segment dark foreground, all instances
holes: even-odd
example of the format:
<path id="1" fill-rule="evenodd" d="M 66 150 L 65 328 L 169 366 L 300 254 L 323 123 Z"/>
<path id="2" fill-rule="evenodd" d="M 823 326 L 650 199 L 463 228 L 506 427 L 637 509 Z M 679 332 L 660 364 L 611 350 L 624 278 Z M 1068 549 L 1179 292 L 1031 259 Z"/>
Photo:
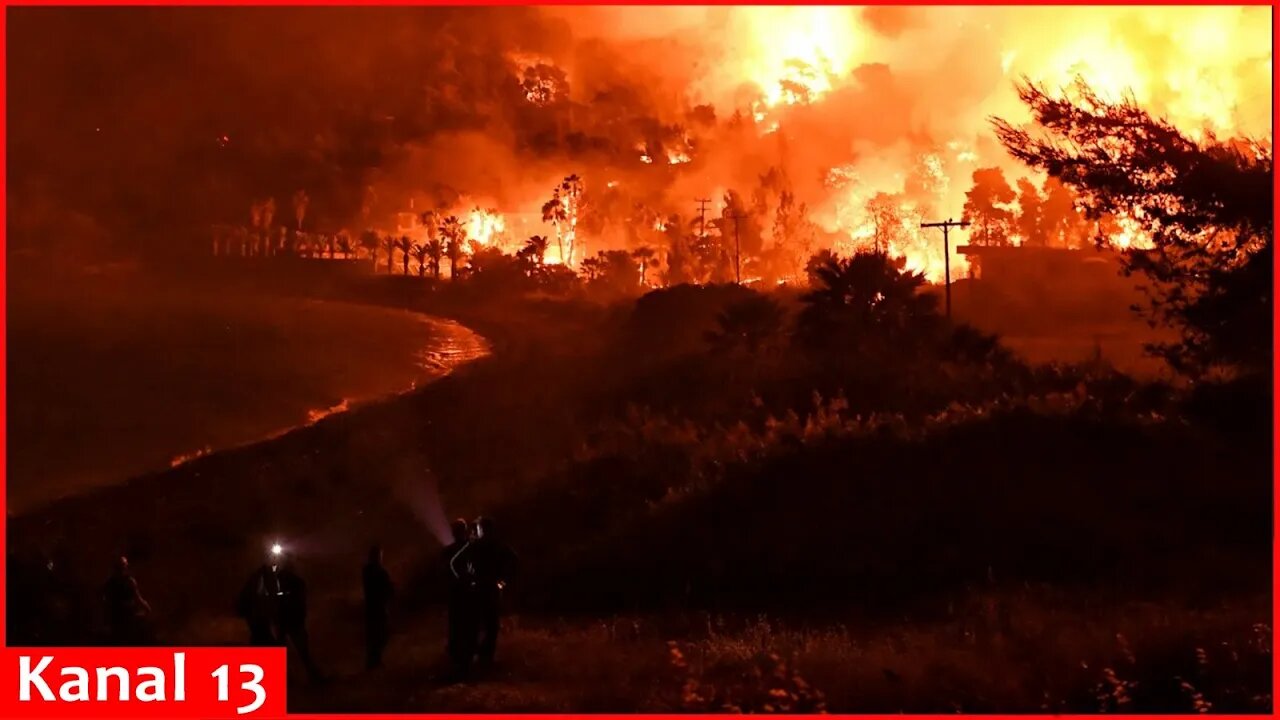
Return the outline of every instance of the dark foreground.
<path id="1" fill-rule="evenodd" d="M 677 323 L 656 309 L 540 301 L 482 303 L 459 292 L 425 295 L 420 284 L 393 278 L 329 292 L 452 316 L 494 340 L 495 354 L 410 395 L 333 417 L 266 443 L 226 452 L 9 520 L 9 542 L 14 550 L 52 552 L 69 587 L 92 599 L 115 553 L 127 552 L 155 612 L 160 643 L 242 643 L 245 633 L 232 611 L 236 591 L 275 537 L 295 548 L 312 592 L 311 644 L 333 682 L 310 688 L 298 671 L 290 709 L 388 711 L 829 710 L 844 711 L 1269 711 L 1271 698 L 1269 430 L 1256 386 L 1178 401 L 1100 370 L 1021 373 L 1011 365 L 948 365 L 944 374 L 869 377 L 857 368 L 796 368 L 788 356 L 707 355 L 703 332 L 716 316 L 680 300 Z M 491 514 L 523 558 L 497 668 L 474 683 L 450 686 L 443 679 L 443 605 L 433 566 L 439 547 L 427 524 L 435 485 L 447 516 Z M 400 588 L 386 670 L 363 673 L 359 571 L 367 546 L 381 542 Z M 79 642 L 98 630 L 92 605 L 46 633 L 41 642 Z M 947 377 L 984 390 L 956 398 Z M 11 643 L 32 625 L 10 620 Z"/>

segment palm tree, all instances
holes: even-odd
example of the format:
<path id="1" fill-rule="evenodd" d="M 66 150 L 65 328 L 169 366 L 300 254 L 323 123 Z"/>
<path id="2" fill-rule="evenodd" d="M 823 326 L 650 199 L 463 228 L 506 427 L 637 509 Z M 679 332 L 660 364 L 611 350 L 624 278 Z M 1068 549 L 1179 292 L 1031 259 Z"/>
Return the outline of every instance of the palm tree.
<path id="1" fill-rule="evenodd" d="M 655 249 L 648 246 L 642 246 L 632 251 L 633 258 L 640 263 L 641 283 L 642 286 L 647 286 L 647 272 L 650 267 L 656 267 L 658 263 Z"/>
<path id="2" fill-rule="evenodd" d="M 465 227 L 456 216 L 450 215 L 441 222 L 440 233 L 444 240 L 445 253 L 450 261 L 450 278 L 456 280 L 459 275 L 459 260 L 464 252 L 464 248 L 467 241 L 467 232 Z"/>
<path id="3" fill-rule="evenodd" d="M 402 252 L 402 262 L 403 274 L 407 276 L 409 273 L 409 268 L 410 256 L 413 249 L 413 244 L 411 239 L 407 236 L 403 236 L 396 242 L 395 247 Z"/>
<path id="4" fill-rule="evenodd" d="M 848 259 L 833 255 L 809 267 L 813 289 L 801 298 L 805 305 L 798 318 L 798 330 L 802 339 L 814 346 L 832 349 L 847 349 L 879 340 L 910 339 L 915 333 L 938 320 L 936 296 L 919 291 L 926 283 L 922 274 L 905 270 L 903 258 L 893 258 L 884 253 L 859 253 Z"/>
<path id="5" fill-rule="evenodd" d="M 441 262 L 444 255 L 444 247 L 439 239 L 432 238 L 425 243 L 426 257 L 429 259 L 431 268 L 434 278 L 439 279 L 441 275 Z"/>
<path id="6" fill-rule="evenodd" d="M 581 207 L 583 189 L 581 179 L 575 174 L 571 174 L 553 189 L 553 197 L 542 206 L 543 221 L 552 223 L 556 230 L 557 241 L 562 265 L 572 268 L 574 260 L 578 217 Z"/>
<path id="7" fill-rule="evenodd" d="M 605 274 L 606 264 L 601 251 L 596 257 L 584 258 L 580 265 L 582 273 L 588 281 L 592 281 L 600 279 Z"/>
<path id="8" fill-rule="evenodd" d="M 370 258 L 376 271 L 377 261 L 377 252 L 380 245 L 380 238 L 377 232 L 372 230 L 365 230 L 360 237 L 360 245 L 366 252 Z"/>
<path id="9" fill-rule="evenodd" d="M 426 243 L 413 244 L 411 249 L 412 255 L 418 266 L 418 277 L 425 277 L 426 265 L 429 254 L 429 249 Z"/>
<path id="10" fill-rule="evenodd" d="M 540 266 L 545 263 L 545 255 L 549 247 L 549 241 L 545 236 L 535 235 L 530 237 L 525 244 L 517 254 L 521 258 L 535 265 Z"/>
<path id="11" fill-rule="evenodd" d="M 544 222 L 549 222 L 555 227 L 558 249 L 562 264 L 566 263 L 567 256 L 564 247 L 564 235 L 561 229 L 568 217 L 565 205 L 561 198 L 559 185 L 554 189 L 552 198 L 542 205 L 542 218 Z"/>
<path id="12" fill-rule="evenodd" d="M 392 274 L 393 262 L 393 256 L 397 243 L 396 239 L 391 235 L 387 235 L 382 238 L 382 247 L 386 253 L 387 269 L 388 274 Z"/>
<path id="13" fill-rule="evenodd" d="M 337 236 L 336 244 L 337 251 L 341 253 L 345 259 L 350 259 L 353 250 L 353 246 L 349 235 L 345 230 Z"/>

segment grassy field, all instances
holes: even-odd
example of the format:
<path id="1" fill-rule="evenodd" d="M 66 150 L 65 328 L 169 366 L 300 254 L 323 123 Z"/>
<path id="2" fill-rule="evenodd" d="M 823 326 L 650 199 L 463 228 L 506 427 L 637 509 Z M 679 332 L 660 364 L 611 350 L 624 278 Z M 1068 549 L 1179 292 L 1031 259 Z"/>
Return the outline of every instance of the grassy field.
<path id="1" fill-rule="evenodd" d="M 454 712 L 673 712 L 700 711 L 795 712 L 984 712 L 1265 711 L 1271 698 L 1256 688 L 1268 686 L 1271 664 L 1269 627 L 1243 618 L 1268 616 L 1264 597 L 1243 605 L 1200 610 L 1139 603 L 1116 606 L 1105 598 L 1065 597 L 1034 589 L 975 591 L 953 618 L 933 622 L 843 623 L 797 628 L 763 616 L 739 617 L 710 614 L 558 619 L 517 616 L 506 619 L 500 663 L 472 683 L 448 682 L 442 657 L 443 622 L 439 616 L 402 618 L 384 669 L 367 674 L 359 668 L 354 629 L 343 640 L 353 644 L 326 649 L 338 681 L 320 689 L 297 683 L 290 706 L 301 711 Z"/>

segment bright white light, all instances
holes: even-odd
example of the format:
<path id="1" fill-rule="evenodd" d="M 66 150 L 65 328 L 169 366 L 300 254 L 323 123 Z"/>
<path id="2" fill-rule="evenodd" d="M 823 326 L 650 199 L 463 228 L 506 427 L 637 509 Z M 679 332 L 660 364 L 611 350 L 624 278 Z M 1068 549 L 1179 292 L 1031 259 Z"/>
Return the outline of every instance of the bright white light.
<path id="1" fill-rule="evenodd" d="M 283 549 L 280 544 L 276 543 L 271 546 L 271 553 L 274 555 L 279 555 L 282 553 Z"/>

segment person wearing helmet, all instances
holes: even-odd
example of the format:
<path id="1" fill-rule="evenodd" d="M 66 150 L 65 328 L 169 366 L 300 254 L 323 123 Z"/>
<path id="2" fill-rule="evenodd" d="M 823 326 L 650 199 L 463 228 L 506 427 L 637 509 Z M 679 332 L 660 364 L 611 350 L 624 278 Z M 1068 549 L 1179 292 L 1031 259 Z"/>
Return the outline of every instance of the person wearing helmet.
<path id="1" fill-rule="evenodd" d="M 269 646 L 278 644 L 275 628 L 281 591 L 279 574 L 280 560 L 283 551 L 279 545 L 274 545 L 262 565 L 253 572 L 243 585 L 237 601 L 237 613 L 246 623 L 249 634 L 249 644 L 253 646 Z"/>
<path id="2" fill-rule="evenodd" d="M 307 584 L 297 572 L 292 558 L 287 554 L 282 554 L 277 575 L 279 579 L 280 599 L 278 606 L 278 640 L 280 645 L 292 645 L 312 682 L 319 683 L 324 681 L 324 677 L 314 662 L 310 651 L 308 630 L 306 626 L 307 614 Z"/>
<path id="3" fill-rule="evenodd" d="M 443 549 L 442 558 L 445 569 L 445 580 L 447 585 L 448 627 L 447 652 L 452 663 L 455 679 L 462 680 L 468 676 L 476 648 L 476 571 L 470 534 L 471 530 L 466 520 L 458 519 L 451 524 L 452 542 Z"/>
<path id="4" fill-rule="evenodd" d="M 476 570 L 476 602 L 479 637 L 477 649 L 478 660 L 483 664 L 491 664 L 495 657 L 500 626 L 503 592 L 515 574 L 516 558 L 514 552 L 496 536 L 493 521 L 487 517 L 480 517 L 475 522 L 474 540 L 472 546 Z"/>

